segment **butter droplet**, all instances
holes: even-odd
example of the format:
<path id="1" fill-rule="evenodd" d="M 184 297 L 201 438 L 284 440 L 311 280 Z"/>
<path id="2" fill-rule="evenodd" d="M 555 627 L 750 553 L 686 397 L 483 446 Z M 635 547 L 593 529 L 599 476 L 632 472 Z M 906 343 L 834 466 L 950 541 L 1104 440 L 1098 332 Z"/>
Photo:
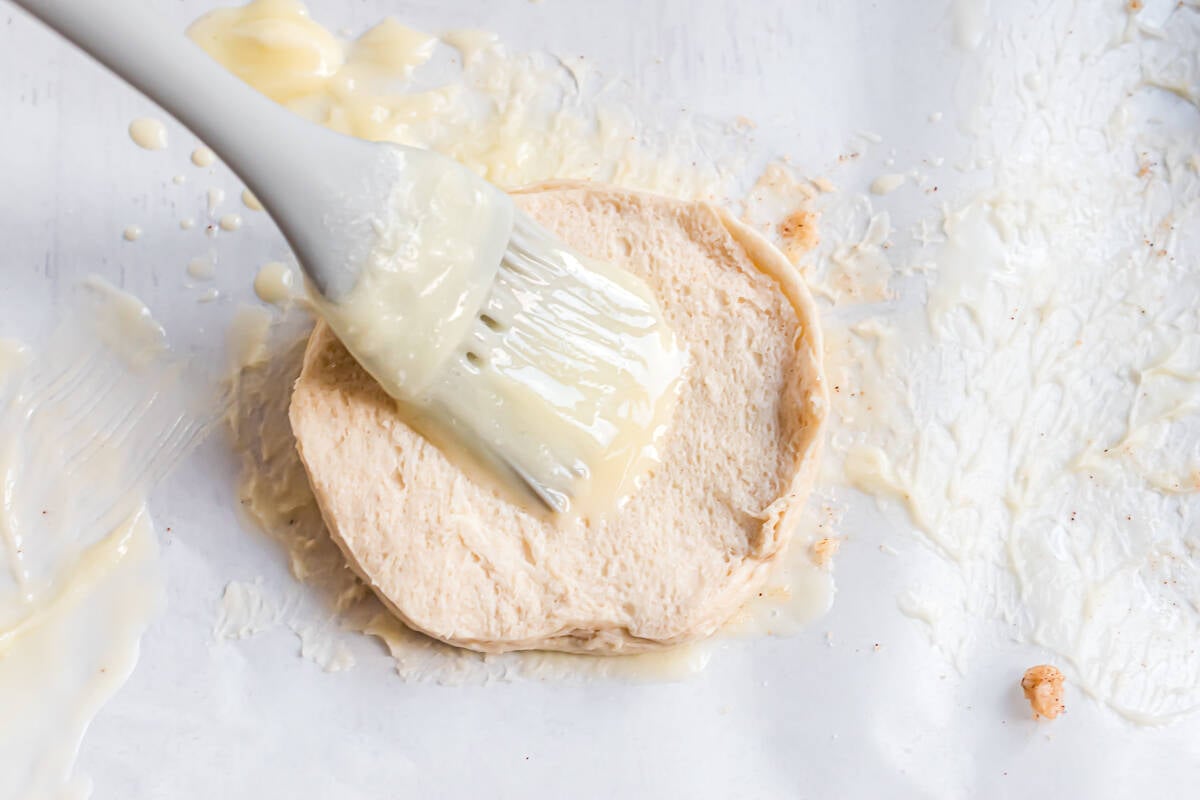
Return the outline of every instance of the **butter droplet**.
<path id="1" fill-rule="evenodd" d="M 237 214 L 226 214 L 220 218 L 219 225 L 222 230 L 229 231 L 234 231 L 239 229 L 242 225 L 242 218 Z"/>
<path id="2" fill-rule="evenodd" d="M 210 215 L 215 214 L 216 210 L 225 199 L 225 192 L 219 188 L 210 188 L 207 192 L 207 208 Z"/>
<path id="3" fill-rule="evenodd" d="M 187 274 L 192 277 L 199 280 L 204 280 L 213 279 L 215 272 L 214 265 L 211 259 L 205 258 L 194 258 L 187 264 Z"/>
<path id="4" fill-rule="evenodd" d="M 242 201 L 246 208 L 255 211 L 263 211 L 263 206 L 257 198 L 249 189 L 244 189 L 241 196 Z"/>
<path id="5" fill-rule="evenodd" d="M 140 226 L 136 225 L 128 225 L 123 232 L 123 238 L 127 241 L 133 242 L 139 239 L 143 232 Z"/>
<path id="6" fill-rule="evenodd" d="M 167 131 L 162 122 L 152 118 L 138 118 L 131 122 L 128 129 L 130 138 L 140 147 L 147 150 L 160 150 L 165 148 L 168 143 Z"/>
<path id="7" fill-rule="evenodd" d="M 294 295 L 295 275 L 288 265 L 280 262 L 269 262 L 261 267 L 256 276 L 254 283 L 254 289 L 257 296 L 265 302 L 279 306 L 284 306 L 290 303 Z"/>
<path id="8" fill-rule="evenodd" d="M 213 164 L 216 159 L 215 153 L 211 149 L 206 146 L 200 146 L 195 149 L 191 155 L 191 160 L 194 165 L 198 167 L 207 167 Z"/>

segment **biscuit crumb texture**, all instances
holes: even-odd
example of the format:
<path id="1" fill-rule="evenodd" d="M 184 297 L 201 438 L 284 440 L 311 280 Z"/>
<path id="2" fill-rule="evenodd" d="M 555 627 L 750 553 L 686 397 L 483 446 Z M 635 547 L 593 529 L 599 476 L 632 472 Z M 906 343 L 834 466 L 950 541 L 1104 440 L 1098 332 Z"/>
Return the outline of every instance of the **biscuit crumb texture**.
<path id="1" fill-rule="evenodd" d="M 1063 694 L 1065 677 L 1056 667 L 1049 665 L 1038 665 L 1027 669 L 1020 684 L 1034 713 L 1034 718 L 1056 719 L 1064 711 Z"/>

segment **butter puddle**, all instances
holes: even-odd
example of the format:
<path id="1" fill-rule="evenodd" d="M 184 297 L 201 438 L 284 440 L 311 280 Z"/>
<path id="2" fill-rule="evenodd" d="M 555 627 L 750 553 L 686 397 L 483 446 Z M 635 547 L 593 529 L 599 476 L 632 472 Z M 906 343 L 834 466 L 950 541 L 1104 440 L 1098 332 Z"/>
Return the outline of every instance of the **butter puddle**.
<path id="1" fill-rule="evenodd" d="M 149 490 L 206 432 L 215 403 L 184 374 L 167 349 L 164 332 L 140 301 L 98 280 L 90 280 L 73 300 L 63 323 L 38 353 L 6 343 L 0 350 L 0 487 L 0 528 L 4 545 L 0 580 L 0 798 L 84 797 L 90 793 L 89 780 L 75 774 L 74 763 L 89 723 L 129 676 L 137 662 L 140 638 L 166 599 L 156 539 L 143 502 Z"/>
<path id="2" fill-rule="evenodd" d="M 988 636 L 1044 647 L 1058 656 L 1071 681 L 1133 722 L 1159 723 L 1200 708 L 1199 550 L 1195 538 L 1197 443 L 1200 434 L 1199 243 L 1200 181 L 1188 164 L 1200 150 L 1195 103 L 1187 92 L 1165 95 L 1156 86 L 1195 86 L 1200 19 L 1183 7 L 1171 13 L 1156 37 L 1121 36 L 1121 15 L 1080 15 L 1061 7 L 1045 25 L 1071 28 L 1049 71 L 1032 48 L 1015 61 L 1005 48 L 1025 34 L 1012 19 L 987 20 L 985 2 L 956 3 L 960 43 L 974 51 L 987 93 L 974 118 L 989 120 L 987 134 L 974 142 L 971 166 L 987 188 L 922 220 L 911 234 L 924 304 L 909 296 L 888 307 L 828 320 L 829 370 L 836 419 L 827 480 L 843 481 L 906 513 L 906 524 L 934 557 L 925 561 L 923 580 L 899 597 L 899 610 L 927 627 L 934 643 L 965 671 Z M 837 229 L 844 234 L 875 214 L 866 200 Z M 874 254 L 889 271 L 891 258 L 876 240 Z M 836 270 L 839 250 L 830 248 L 820 257 Z"/>
<path id="3" fill-rule="evenodd" d="M 87 797 L 91 781 L 75 774 L 74 763 L 89 723 L 129 677 L 138 659 L 140 638 L 160 611 L 165 597 L 156 539 L 148 516 L 144 512 L 87 551 L 65 580 L 63 591 L 40 604 L 37 612 L 16 627 L 0 631 L 0 755 L 0 772 L 5 776 L 3 798 Z"/>

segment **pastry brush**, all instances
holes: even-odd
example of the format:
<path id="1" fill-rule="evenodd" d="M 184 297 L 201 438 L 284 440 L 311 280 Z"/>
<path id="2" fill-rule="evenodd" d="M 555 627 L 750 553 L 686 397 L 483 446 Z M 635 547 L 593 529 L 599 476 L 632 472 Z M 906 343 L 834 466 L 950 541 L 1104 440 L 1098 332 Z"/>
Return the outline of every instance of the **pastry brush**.
<path id="1" fill-rule="evenodd" d="M 172 114 L 208 144 L 246 183 L 287 238 L 306 276 L 313 305 L 362 366 L 408 411 L 406 419 L 450 456 L 470 459 L 503 485 L 516 487 L 555 512 L 602 509 L 630 491 L 654 453 L 655 441 L 670 414 L 682 358 L 648 285 L 622 269 L 581 256 L 516 209 L 508 195 L 456 162 L 431 151 L 353 139 L 301 119 L 241 82 L 136 0 L 14 0 Z"/>

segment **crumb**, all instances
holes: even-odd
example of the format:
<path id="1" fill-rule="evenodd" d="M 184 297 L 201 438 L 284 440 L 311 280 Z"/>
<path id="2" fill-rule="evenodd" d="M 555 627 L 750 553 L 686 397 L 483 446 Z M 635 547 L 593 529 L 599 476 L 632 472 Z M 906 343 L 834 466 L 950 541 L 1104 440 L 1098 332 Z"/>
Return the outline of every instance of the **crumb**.
<path id="1" fill-rule="evenodd" d="M 1049 665 L 1040 665 L 1028 668 L 1021 681 L 1022 689 L 1033 710 L 1035 719 L 1041 718 L 1054 719 L 1066 710 L 1063 701 L 1064 676 L 1056 667 Z"/>
<path id="2" fill-rule="evenodd" d="M 812 546 L 812 558 L 814 563 L 819 567 L 825 568 L 830 565 L 840 546 L 840 539 L 831 537 L 825 537 L 816 541 Z"/>
<path id="3" fill-rule="evenodd" d="M 797 262 L 801 256 L 810 251 L 819 243 L 819 236 L 816 224 L 817 215 L 813 212 L 806 209 L 797 209 L 778 224 L 779 233 L 784 242 L 786 254 L 793 263 Z"/>
<path id="4" fill-rule="evenodd" d="M 1139 11 L 1143 8 L 1144 4 L 1143 0 L 1128 0 L 1126 7 L 1129 12 L 1135 12 Z"/>

